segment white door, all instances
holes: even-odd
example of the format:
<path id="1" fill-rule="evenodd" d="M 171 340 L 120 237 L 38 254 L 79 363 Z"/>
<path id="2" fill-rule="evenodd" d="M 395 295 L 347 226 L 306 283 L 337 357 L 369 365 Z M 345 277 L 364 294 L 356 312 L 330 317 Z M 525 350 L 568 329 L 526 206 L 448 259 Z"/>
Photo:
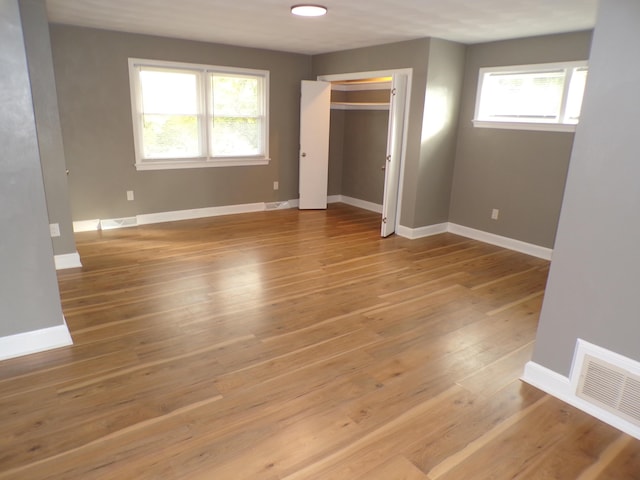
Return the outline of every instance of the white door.
<path id="1" fill-rule="evenodd" d="M 385 170 L 385 179 L 383 199 L 383 207 L 381 231 L 381 236 L 386 237 L 395 232 L 398 203 L 398 197 L 404 130 L 404 119 L 407 79 L 406 75 L 394 75 L 392 84 L 390 106 L 387 151 Z"/>
<path id="2" fill-rule="evenodd" d="M 327 205 L 328 170 L 329 142 L 330 104 L 331 84 L 327 82 L 315 81 L 302 81 L 301 92 L 300 135 L 299 168 L 299 209 L 326 209 Z"/>

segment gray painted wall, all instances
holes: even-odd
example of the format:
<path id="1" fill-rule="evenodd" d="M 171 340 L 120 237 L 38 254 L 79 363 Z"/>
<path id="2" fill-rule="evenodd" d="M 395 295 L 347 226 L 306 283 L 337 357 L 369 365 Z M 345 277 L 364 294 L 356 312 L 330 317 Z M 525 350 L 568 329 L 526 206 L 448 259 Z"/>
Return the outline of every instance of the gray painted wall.
<path id="1" fill-rule="evenodd" d="M 549 248 L 553 247 L 574 133 L 543 132 L 474 128 L 471 122 L 474 114 L 479 67 L 585 60 L 589 58 L 591 32 L 574 33 L 487 43 L 468 47 L 451 198 L 450 221 L 458 224 Z M 492 208 L 500 209 L 499 221 L 490 220 Z"/>
<path id="2" fill-rule="evenodd" d="M 49 236 L 48 221 L 38 146 L 32 98 L 18 0 L 0 0 L 0 56 L 4 72 L 0 76 L 0 144 L 2 148 L 0 159 L 0 224 L 3 225 L 0 246 L 0 337 L 31 331 L 63 324 L 63 319 L 53 258 L 52 245 Z"/>
<path id="3" fill-rule="evenodd" d="M 383 201 L 384 183 L 384 172 L 381 168 L 385 163 L 387 145 L 389 110 L 345 110 L 343 150 L 342 181 L 342 194 L 347 196 L 381 205 Z"/>
<path id="4" fill-rule="evenodd" d="M 429 47 L 429 58 L 423 114 L 420 157 L 418 171 L 418 181 L 415 193 L 415 209 L 414 226 L 422 226 L 443 223 L 449 220 L 451 189 L 455 157 L 457 132 L 465 64 L 466 46 L 438 39 L 431 39 Z"/>
<path id="5" fill-rule="evenodd" d="M 635 0 L 601 0 L 596 25 L 590 59 L 588 79 L 580 124 L 577 129 L 548 284 L 542 311 L 533 359 L 537 363 L 565 376 L 569 375 L 576 339 L 581 338 L 639 361 L 640 322 L 638 318 L 638 286 L 640 231 L 640 148 L 637 125 L 640 108 L 640 62 L 630 60 L 637 58 L 637 48 L 640 43 L 640 3 Z"/>
<path id="6" fill-rule="evenodd" d="M 128 217 L 138 214 L 267 201 L 286 200 L 298 197 L 299 93 L 301 80 L 311 78 L 311 56 L 197 42 L 51 24 L 51 37 L 62 128 L 68 167 L 70 171 L 69 183 L 73 220 Z M 134 165 L 134 151 L 127 61 L 129 57 L 146 58 L 270 70 L 270 147 L 271 163 L 267 166 L 227 167 L 136 172 Z M 126 190 L 135 191 L 135 202 L 126 201 Z M 278 180 L 280 188 L 277 192 L 273 190 L 273 183 Z"/>
<path id="7" fill-rule="evenodd" d="M 47 205 L 49 223 L 59 223 L 61 236 L 52 238 L 54 254 L 67 254 L 76 252 L 70 208 L 64 151 L 60 124 L 49 31 L 46 8 L 44 0 L 20 0 L 20 9 L 32 91 L 38 139 Z"/>
<path id="8" fill-rule="evenodd" d="M 329 149 L 328 174 L 328 195 L 342 195 L 343 156 L 344 146 L 344 132 L 345 110 L 332 109 L 330 113 L 330 126 Z M 343 92 L 335 92 L 338 93 L 345 93 Z"/>

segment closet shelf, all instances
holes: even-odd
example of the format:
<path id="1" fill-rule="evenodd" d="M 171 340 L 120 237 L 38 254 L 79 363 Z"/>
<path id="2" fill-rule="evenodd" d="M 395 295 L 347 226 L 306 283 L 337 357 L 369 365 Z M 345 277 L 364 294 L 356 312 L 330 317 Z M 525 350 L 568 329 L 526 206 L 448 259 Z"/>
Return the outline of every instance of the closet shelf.
<path id="1" fill-rule="evenodd" d="M 390 105 L 389 102 L 331 102 L 331 109 L 350 110 L 388 110 Z"/>

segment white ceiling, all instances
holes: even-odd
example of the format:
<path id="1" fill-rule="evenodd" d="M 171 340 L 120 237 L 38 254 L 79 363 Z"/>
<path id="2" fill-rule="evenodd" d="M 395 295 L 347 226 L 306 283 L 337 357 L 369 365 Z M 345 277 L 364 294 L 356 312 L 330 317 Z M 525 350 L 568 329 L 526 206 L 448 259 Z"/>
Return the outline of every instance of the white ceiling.
<path id="1" fill-rule="evenodd" d="M 322 3 L 330 9 L 326 17 L 302 18 L 290 15 L 290 6 L 301 1 L 271 0 L 46 0 L 50 21 L 60 23 L 213 42 L 310 54 L 322 53 L 425 37 L 436 37 L 464 43 L 472 43 L 589 29 L 594 26 L 597 0 L 315 0 L 310 3 Z"/>

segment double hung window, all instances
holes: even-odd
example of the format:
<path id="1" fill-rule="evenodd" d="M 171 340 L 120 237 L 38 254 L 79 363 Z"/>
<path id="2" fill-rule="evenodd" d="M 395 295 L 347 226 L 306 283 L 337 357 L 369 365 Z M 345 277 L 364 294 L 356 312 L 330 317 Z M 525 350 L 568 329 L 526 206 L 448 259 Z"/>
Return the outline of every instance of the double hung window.
<path id="1" fill-rule="evenodd" d="M 269 71 L 133 59 L 129 59 L 130 82 L 136 156 L 136 168 L 142 169 L 192 168 L 197 167 L 266 164 L 268 160 L 268 93 Z"/>

